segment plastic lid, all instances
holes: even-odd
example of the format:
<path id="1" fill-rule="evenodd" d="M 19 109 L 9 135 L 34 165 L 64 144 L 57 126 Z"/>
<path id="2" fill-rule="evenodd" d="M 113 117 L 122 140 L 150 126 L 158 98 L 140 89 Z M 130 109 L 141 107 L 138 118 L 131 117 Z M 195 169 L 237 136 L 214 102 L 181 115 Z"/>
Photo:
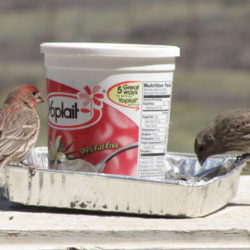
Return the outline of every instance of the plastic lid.
<path id="1" fill-rule="evenodd" d="M 44 43 L 40 45 L 42 53 L 61 54 L 73 54 L 91 56 L 95 56 L 118 57 L 124 57 L 153 58 L 175 57 L 180 56 L 180 49 L 175 46 L 151 45 L 124 44 L 100 43 Z"/>

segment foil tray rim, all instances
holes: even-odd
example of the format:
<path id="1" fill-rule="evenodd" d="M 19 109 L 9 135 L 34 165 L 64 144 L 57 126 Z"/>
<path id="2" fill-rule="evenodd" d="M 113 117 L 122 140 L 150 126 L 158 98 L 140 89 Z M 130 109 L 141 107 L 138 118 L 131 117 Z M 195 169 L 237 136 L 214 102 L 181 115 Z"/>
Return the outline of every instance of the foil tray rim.
<path id="1" fill-rule="evenodd" d="M 151 183 L 168 184 L 178 185 L 191 186 L 201 186 L 208 185 L 213 182 L 218 180 L 219 179 L 223 179 L 228 178 L 231 174 L 232 176 L 235 172 L 239 171 L 246 166 L 246 162 L 242 162 L 238 164 L 232 170 L 225 174 L 218 176 L 216 176 L 212 178 L 207 180 L 193 181 L 183 180 L 167 179 L 159 180 L 147 178 L 143 178 L 134 176 L 119 175 L 113 174 L 98 173 L 78 171 L 60 170 L 49 169 L 41 168 L 37 168 L 34 170 L 39 171 L 53 173 L 57 173 L 73 175 L 85 176 L 98 178 L 111 179 L 130 181 L 147 182 Z M 192 153 L 174 152 L 168 152 L 167 155 L 186 157 L 192 158 L 196 158 L 196 155 Z M 215 155 L 210 158 L 212 159 L 221 158 L 236 159 L 236 155 L 230 154 L 225 154 L 221 155 Z M 11 165 L 11 167 L 14 167 L 27 169 L 27 167 L 25 166 Z M 48 148 L 46 147 L 38 147 L 41 148 Z"/>

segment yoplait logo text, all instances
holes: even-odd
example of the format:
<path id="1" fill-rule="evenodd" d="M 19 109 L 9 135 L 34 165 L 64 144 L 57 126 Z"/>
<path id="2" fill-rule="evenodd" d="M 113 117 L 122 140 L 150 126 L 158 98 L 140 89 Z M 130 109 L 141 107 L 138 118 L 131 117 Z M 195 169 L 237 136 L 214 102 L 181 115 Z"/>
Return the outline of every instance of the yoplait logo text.
<path id="1" fill-rule="evenodd" d="M 75 129 L 87 127 L 91 126 L 100 120 L 102 116 L 102 111 L 104 94 L 100 93 L 101 87 L 97 85 L 93 87 L 93 89 L 86 85 L 83 87 L 83 91 L 79 91 L 78 93 L 74 94 L 62 92 L 52 92 L 48 94 L 48 121 L 51 126 L 60 129 Z"/>
<path id="2" fill-rule="evenodd" d="M 78 118 L 78 112 L 80 112 L 80 110 L 78 107 L 78 105 L 76 101 L 71 107 L 65 107 L 65 105 L 63 101 L 61 101 L 60 105 L 56 107 L 54 105 L 54 101 L 52 100 L 53 101 L 48 101 L 48 116 L 52 117 L 57 124 L 58 118 L 76 119 Z"/>

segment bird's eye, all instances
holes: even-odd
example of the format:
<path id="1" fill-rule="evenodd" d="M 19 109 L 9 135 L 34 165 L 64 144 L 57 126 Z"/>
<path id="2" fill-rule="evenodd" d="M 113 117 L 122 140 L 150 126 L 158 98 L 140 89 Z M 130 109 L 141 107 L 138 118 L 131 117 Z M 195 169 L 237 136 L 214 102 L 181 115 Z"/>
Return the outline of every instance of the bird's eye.
<path id="1" fill-rule="evenodd" d="M 35 91 L 33 91 L 32 94 L 34 96 L 38 93 Z"/>

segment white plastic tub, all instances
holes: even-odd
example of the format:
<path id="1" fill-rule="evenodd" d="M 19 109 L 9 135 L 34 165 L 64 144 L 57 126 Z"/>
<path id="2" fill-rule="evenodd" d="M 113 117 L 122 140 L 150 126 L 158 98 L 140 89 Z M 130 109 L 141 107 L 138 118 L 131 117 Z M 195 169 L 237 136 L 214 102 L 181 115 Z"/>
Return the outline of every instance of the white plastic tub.
<path id="1" fill-rule="evenodd" d="M 115 44 L 81 43 L 43 43 L 40 48 L 45 57 L 45 65 L 47 74 L 49 141 L 50 167 L 54 169 L 64 169 L 76 171 L 90 171 L 132 176 L 147 177 L 155 179 L 162 179 L 164 170 L 163 160 L 167 150 L 168 131 L 173 73 L 175 69 L 175 57 L 179 56 L 179 48 L 172 46 Z"/>

